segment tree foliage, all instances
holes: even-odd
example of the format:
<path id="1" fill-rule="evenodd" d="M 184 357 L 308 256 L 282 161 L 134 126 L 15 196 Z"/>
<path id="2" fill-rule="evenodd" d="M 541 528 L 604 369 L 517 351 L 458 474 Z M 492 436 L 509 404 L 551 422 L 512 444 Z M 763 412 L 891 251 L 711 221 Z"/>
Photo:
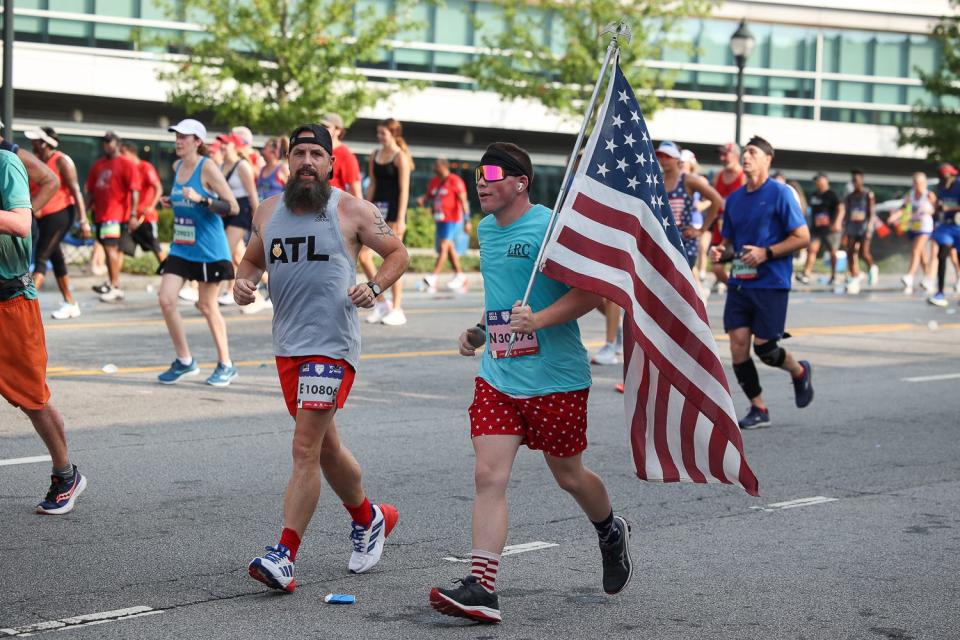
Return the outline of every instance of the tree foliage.
<path id="1" fill-rule="evenodd" d="M 660 60 L 666 48 L 691 51 L 694 45 L 679 38 L 679 26 L 683 19 L 705 16 L 713 5 L 713 0 L 677 0 L 670 2 L 659 0 L 541 0 L 531 5 L 513 0 L 490 0 L 503 12 L 503 29 L 495 35 L 483 37 L 481 45 L 492 50 L 464 65 L 463 72 L 474 79 L 480 89 L 493 91 L 508 99 L 530 99 L 538 101 L 555 113 L 570 116 L 581 116 L 593 89 L 610 40 L 600 34 L 608 24 L 625 18 L 633 32 L 632 43 L 620 42 L 623 69 L 636 94 L 644 113 L 649 116 L 665 104 L 664 99 L 654 95 L 654 90 L 667 90 L 673 86 L 673 72 L 644 65 L 645 60 Z"/>
<path id="2" fill-rule="evenodd" d="M 932 72 L 917 71 L 923 86 L 934 99 L 930 101 L 918 101 L 908 122 L 899 128 L 899 144 L 911 144 L 928 151 L 929 160 L 956 162 L 960 156 L 960 14 L 941 17 L 932 34 L 940 44 L 939 68 Z M 956 11 L 960 6 L 960 0 L 951 0 L 951 5 Z"/>
<path id="3" fill-rule="evenodd" d="M 365 10 L 357 0 L 177 0 L 166 7 L 171 17 L 201 23 L 205 31 L 167 36 L 159 44 L 182 55 L 173 57 L 174 68 L 160 73 L 160 79 L 171 83 L 170 101 L 188 113 L 211 112 L 217 122 L 224 124 L 244 124 L 257 131 L 288 131 L 300 123 L 317 121 L 325 112 L 338 112 L 349 125 L 359 110 L 374 104 L 385 95 L 403 88 L 401 83 L 372 84 L 357 68 L 358 64 L 380 62 L 391 37 L 416 25 L 407 18 L 413 0 L 396 0 L 394 13 L 378 15 L 370 2 Z"/>

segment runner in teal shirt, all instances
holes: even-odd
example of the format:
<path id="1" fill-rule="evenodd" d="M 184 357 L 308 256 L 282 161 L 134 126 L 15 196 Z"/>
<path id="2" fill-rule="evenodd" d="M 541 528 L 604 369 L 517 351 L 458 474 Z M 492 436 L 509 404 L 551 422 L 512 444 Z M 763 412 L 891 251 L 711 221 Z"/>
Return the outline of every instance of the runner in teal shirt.
<path id="1" fill-rule="evenodd" d="M 7 211 L 15 209 L 32 209 L 27 173 L 22 161 L 13 153 L 0 149 L 0 209 Z M 7 234 L 0 234 L 0 279 L 8 280 L 22 277 L 28 273 L 30 265 L 32 243 L 30 234 L 20 238 Z M 32 279 L 27 279 L 25 289 L 11 297 L 24 296 L 28 299 L 37 299 L 37 294 Z"/>

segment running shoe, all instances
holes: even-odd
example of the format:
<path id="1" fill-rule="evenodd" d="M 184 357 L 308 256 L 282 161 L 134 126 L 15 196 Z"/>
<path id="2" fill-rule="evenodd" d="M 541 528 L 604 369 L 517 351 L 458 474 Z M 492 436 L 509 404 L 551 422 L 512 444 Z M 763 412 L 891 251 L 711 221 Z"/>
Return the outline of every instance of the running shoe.
<path id="1" fill-rule="evenodd" d="M 197 289 L 195 289 L 190 286 L 183 286 L 178 293 L 179 299 L 189 302 L 198 302 L 199 298 L 199 294 Z"/>
<path id="2" fill-rule="evenodd" d="M 614 387 L 615 391 L 622 394 L 625 393 L 624 387 L 624 383 L 616 383 Z"/>
<path id="3" fill-rule="evenodd" d="M 213 373 L 206 379 L 206 384 L 217 387 L 226 387 L 239 375 L 235 366 L 227 366 L 219 362 Z"/>
<path id="4" fill-rule="evenodd" d="M 804 370 L 803 376 L 792 381 L 794 387 L 796 407 L 803 408 L 809 405 L 812 401 L 814 397 L 814 390 L 812 386 L 812 366 L 807 360 L 802 360 L 798 363 Z"/>
<path id="5" fill-rule="evenodd" d="M 807 285 L 810 283 L 810 278 L 808 274 L 802 273 L 798 273 L 796 276 L 796 280 L 802 284 Z"/>
<path id="6" fill-rule="evenodd" d="M 770 420 L 769 411 L 760 409 L 758 406 L 752 405 L 747 415 L 738 421 L 739 428 L 743 430 L 757 429 L 770 426 L 771 422 Z"/>
<path id="7" fill-rule="evenodd" d="M 382 324 L 390 326 L 399 326 L 405 324 L 407 321 L 405 314 L 402 309 L 394 308 L 381 319 Z"/>
<path id="8" fill-rule="evenodd" d="M 110 291 L 111 287 L 108 282 L 104 282 L 98 285 L 93 285 L 91 288 L 94 292 L 100 294 L 104 294 Z"/>
<path id="9" fill-rule="evenodd" d="M 76 303 L 71 304 L 66 302 L 63 302 L 60 308 L 52 312 L 50 316 L 54 319 L 61 320 L 76 318 L 81 315 L 81 311 L 79 305 Z"/>
<path id="10" fill-rule="evenodd" d="M 399 518 L 398 510 L 392 504 L 384 504 L 380 505 L 372 505 L 374 516 L 369 527 L 365 527 L 353 521 L 351 535 L 353 550 L 347 567 L 351 573 L 357 574 L 366 572 L 376 565 L 381 557 L 385 540 L 391 533 Z"/>
<path id="11" fill-rule="evenodd" d="M 252 560 L 248 566 L 248 575 L 271 588 L 291 593 L 295 590 L 296 586 L 294 575 L 295 566 L 289 556 L 289 549 L 285 546 L 279 544 L 275 547 L 266 547 L 267 554 Z"/>
<path id="12" fill-rule="evenodd" d="M 851 295 L 855 295 L 860 293 L 861 289 L 860 278 L 853 278 L 847 283 L 846 288 L 846 293 Z"/>
<path id="13" fill-rule="evenodd" d="M 924 277 L 921 282 L 921 285 L 925 291 L 931 294 L 935 293 L 935 284 L 933 279 L 928 277 Z"/>
<path id="14" fill-rule="evenodd" d="M 180 380 L 183 376 L 194 376 L 199 374 L 199 368 L 194 358 L 189 365 L 182 364 L 179 359 L 175 359 L 169 368 L 158 376 L 158 381 L 162 384 L 174 384 Z"/>
<path id="15" fill-rule="evenodd" d="M 939 307 L 947 307 L 949 303 L 942 292 L 938 292 L 927 299 L 927 302 L 932 305 Z"/>
<path id="16" fill-rule="evenodd" d="M 87 479 L 79 473 L 76 465 L 73 465 L 74 476 L 72 482 L 67 482 L 59 476 L 51 475 L 51 484 L 44 500 L 37 505 L 35 513 L 50 515 L 60 515 L 68 513 L 72 510 L 78 497 L 85 489 L 87 485 Z"/>
<path id="17" fill-rule="evenodd" d="M 911 292 L 913 289 L 913 280 L 911 276 L 907 275 L 900 276 L 900 282 L 904 285 L 905 290 L 909 289 Z"/>
<path id="18" fill-rule="evenodd" d="M 867 279 L 869 285 L 874 285 L 877 283 L 879 275 L 879 267 L 875 264 L 869 268 L 868 275 L 868 281 Z"/>
<path id="19" fill-rule="evenodd" d="M 458 581 L 461 586 L 451 589 L 432 588 L 430 595 L 430 605 L 437 611 L 448 616 L 465 618 L 485 623 L 498 623 L 502 621 L 497 594 L 486 590 L 479 582 L 475 576 L 470 575 Z"/>
<path id="20" fill-rule="evenodd" d="M 596 354 L 591 357 L 591 363 L 599 365 L 611 365 L 616 364 L 620 361 L 616 354 L 616 348 L 614 344 L 610 343 L 606 343 L 603 347 L 600 348 Z"/>
<path id="21" fill-rule="evenodd" d="M 460 290 L 464 288 L 467 283 L 467 278 L 463 273 L 459 273 L 445 285 L 450 290 Z"/>
<path id="22" fill-rule="evenodd" d="M 421 279 L 427 293 L 436 293 L 437 289 L 437 275 L 428 275 Z"/>
<path id="23" fill-rule="evenodd" d="M 614 595 L 622 591 L 629 584 L 632 577 L 632 562 L 629 549 L 629 540 L 631 528 L 628 522 L 622 516 L 614 516 L 614 523 L 620 531 L 620 536 L 618 542 L 610 545 L 599 544 L 602 558 L 603 574 L 602 582 L 604 592 L 609 595 Z"/>
<path id="24" fill-rule="evenodd" d="M 218 297 L 217 301 L 220 306 L 231 306 L 236 304 L 235 300 L 231 292 L 228 292 Z"/>
<path id="25" fill-rule="evenodd" d="M 105 302 L 112 302 L 122 300 L 125 298 L 124 293 L 121 288 L 115 287 L 111 287 L 108 292 L 102 293 L 99 297 L 100 301 Z"/>
<path id="26" fill-rule="evenodd" d="M 389 302 L 384 301 L 380 302 L 376 302 L 371 312 L 366 316 L 365 321 L 370 324 L 377 324 L 381 322 L 385 316 L 391 312 L 392 308 Z"/>

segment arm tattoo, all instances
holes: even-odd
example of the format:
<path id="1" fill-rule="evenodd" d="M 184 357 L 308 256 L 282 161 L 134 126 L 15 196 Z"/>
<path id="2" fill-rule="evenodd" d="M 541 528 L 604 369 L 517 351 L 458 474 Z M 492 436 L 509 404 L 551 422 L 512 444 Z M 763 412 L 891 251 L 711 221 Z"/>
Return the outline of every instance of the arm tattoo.
<path id="1" fill-rule="evenodd" d="M 393 237 L 394 233 L 388 224 L 384 220 L 381 213 L 378 211 L 375 215 L 375 219 L 376 235 L 383 237 Z"/>

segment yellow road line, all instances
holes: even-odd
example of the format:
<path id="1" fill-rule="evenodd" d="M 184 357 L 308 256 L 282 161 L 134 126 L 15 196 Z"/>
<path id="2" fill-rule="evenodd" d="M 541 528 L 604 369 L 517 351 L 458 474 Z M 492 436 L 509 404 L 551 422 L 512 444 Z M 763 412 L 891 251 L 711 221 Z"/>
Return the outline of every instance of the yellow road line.
<path id="1" fill-rule="evenodd" d="M 843 325 L 834 326 L 789 328 L 789 332 L 794 336 L 868 334 L 913 332 L 930 330 L 926 326 L 908 323 Z M 107 374 L 99 369 L 72 369 L 62 366 L 47 368 L 47 378 L 84 377 L 124 374 L 149 373 L 160 373 L 167 369 L 168 365 L 118 368 L 114 374 Z M 361 354 L 360 361 L 451 356 L 458 355 L 458 351 L 454 349 L 377 353 Z M 272 366 L 276 363 L 273 358 L 264 360 L 237 361 L 233 364 L 238 368 Z M 947 323 L 939 325 L 940 330 L 960 329 L 960 323 Z M 584 341 L 585 348 L 593 348 L 602 346 L 604 341 Z M 728 340 L 727 334 L 714 334 L 715 339 L 719 342 Z M 203 363 L 200 368 L 214 369 L 216 363 Z"/>

